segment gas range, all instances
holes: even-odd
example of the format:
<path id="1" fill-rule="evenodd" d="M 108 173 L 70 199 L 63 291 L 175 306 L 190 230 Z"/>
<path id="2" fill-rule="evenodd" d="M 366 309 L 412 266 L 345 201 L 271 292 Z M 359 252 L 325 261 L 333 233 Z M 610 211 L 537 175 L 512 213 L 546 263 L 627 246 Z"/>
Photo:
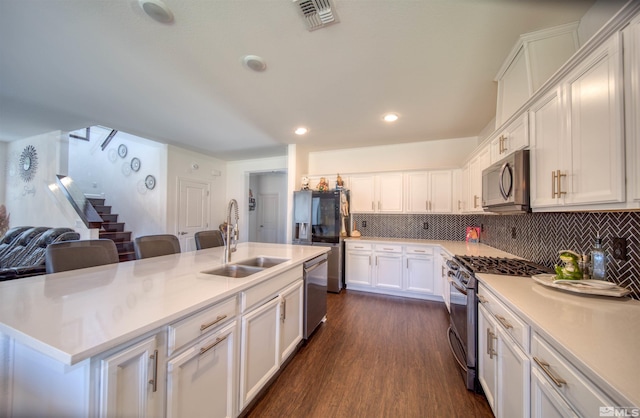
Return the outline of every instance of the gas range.
<path id="1" fill-rule="evenodd" d="M 477 256 L 456 256 L 455 258 L 459 263 L 463 267 L 471 273 L 481 273 L 507 275 L 529 277 L 537 274 L 552 273 L 551 269 L 541 265 L 526 260 L 518 259 Z"/>

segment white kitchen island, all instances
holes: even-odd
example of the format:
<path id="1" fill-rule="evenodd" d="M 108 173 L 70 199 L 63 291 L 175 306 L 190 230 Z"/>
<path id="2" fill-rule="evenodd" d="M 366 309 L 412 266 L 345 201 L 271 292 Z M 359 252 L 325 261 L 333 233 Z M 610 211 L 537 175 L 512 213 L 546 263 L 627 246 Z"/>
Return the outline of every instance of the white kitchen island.
<path id="1" fill-rule="evenodd" d="M 232 255 L 232 263 L 260 256 L 281 258 L 287 261 L 244 278 L 231 278 L 200 273 L 223 265 L 223 247 L 28 278 L 0 283 L 0 416 L 114 416 L 129 413 L 137 416 L 178 416 L 204 408 L 219 410 L 221 416 L 236 416 L 278 370 L 291 346 L 300 341 L 302 333 L 302 263 L 325 253 L 328 248 L 274 244 L 242 243 Z M 216 369 L 219 378 L 210 378 L 216 390 L 210 393 L 202 393 L 200 386 L 189 387 L 208 369 Z M 252 359 L 251 346 L 264 337 L 259 343 L 264 352 L 275 351 L 272 364 L 260 365 L 261 358 Z M 211 403 L 193 406 L 191 396 L 202 394 Z M 188 372 L 194 379 L 183 379 Z M 300 335 L 284 331 L 293 329 Z M 283 311 L 288 301 L 291 308 Z"/>

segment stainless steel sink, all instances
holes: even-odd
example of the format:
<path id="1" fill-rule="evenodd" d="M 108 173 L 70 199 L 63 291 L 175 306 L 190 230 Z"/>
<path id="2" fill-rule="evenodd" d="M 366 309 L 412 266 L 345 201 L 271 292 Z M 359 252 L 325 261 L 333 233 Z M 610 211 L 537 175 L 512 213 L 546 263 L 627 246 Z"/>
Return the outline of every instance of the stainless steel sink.
<path id="1" fill-rule="evenodd" d="M 267 268 L 272 267 L 278 265 L 287 261 L 290 259 L 281 258 L 260 256 L 261 257 L 257 257 L 245 260 L 242 260 L 235 263 L 236 265 L 245 266 Z"/>
<path id="2" fill-rule="evenodd" d="M 234 278 L 239 278 L 246 277 L 264 270 L 264 267 L 254 266 L 250 266 L 234 264 L 227 264 L 227 265 L 217 268 L 210 270 L 203 271 L 200 273 L 206 274 L 229 277 Z"/>

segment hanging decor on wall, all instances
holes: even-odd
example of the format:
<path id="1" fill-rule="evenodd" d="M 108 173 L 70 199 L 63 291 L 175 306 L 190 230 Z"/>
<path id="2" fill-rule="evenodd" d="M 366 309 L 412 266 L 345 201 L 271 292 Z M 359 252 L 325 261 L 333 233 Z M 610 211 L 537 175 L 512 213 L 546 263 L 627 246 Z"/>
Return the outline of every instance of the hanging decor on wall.
<path id="1" fill-rule="evenodd" d="M 141 161 L 136 157 L 134 157 L 131 161 L 130 165 L 131 169 L 135 172 L 139 171 L 139 170 L 141 166 Z"/>
<path id="2" fill-rule="evenodd" d="M 146 188 L 150 190 L 154 189 L 154 188 L 156 184 L 156 180 L 154 176 L 150 175 L 147 175 L 145 179 L 145 184 Z"/>
<path id="3" fill-rule="evenodd" d="M 125 144 L 120 144 L 118 148 L 118 155 L 122 158 L 126 157 L 128 150 Z"/>
<path id="4" fill-rule="evenodd" d="M 249 189 L 249 209 L 250 211 L 254 211 L 256 207 L 256 201 L 254 197 L 251 189 Z"/>
<path id="5" fill-rule="evenodd" d="M 38 165 L 38 159 L 36 150 L 34 146 L 28 145 L 22 152 L 19 159 L 19 172 L 20 176 L 24 182 L 30 182 L 34 178 Z"/>

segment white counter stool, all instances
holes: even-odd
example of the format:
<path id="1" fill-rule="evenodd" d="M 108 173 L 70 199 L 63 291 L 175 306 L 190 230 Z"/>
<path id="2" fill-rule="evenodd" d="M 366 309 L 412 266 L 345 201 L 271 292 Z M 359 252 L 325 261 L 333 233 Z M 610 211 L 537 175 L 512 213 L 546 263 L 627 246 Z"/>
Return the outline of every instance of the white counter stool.
<path id="1" fill-rule="evenodd" d="M 225 245 L 223 236 L 221 231 L 217 230 L 209 230 L 205 231 L 201 231 L 197 232 L 194 236 L 197 250 L 224 246 Z"/>
<path id="2" fill-rule="evenodd" d="M 134 247 L 136 259 L 141 259 L 180 253 L 181 251 L 179 242 L 176 236 L 169 234 L 161 234 L 157 235 L 152 235 L 137 237 L 134 241 Z"/>
<path id="3" fill-rule="evenodd" d="M 66 241 L 54 243 L 47 246 L 45 256 L 46 274 L 110 264 L 119 262 L 118 252 L 115 243 L 109 239 L 98 239 L 94 240 L 86 240 Z"/>

